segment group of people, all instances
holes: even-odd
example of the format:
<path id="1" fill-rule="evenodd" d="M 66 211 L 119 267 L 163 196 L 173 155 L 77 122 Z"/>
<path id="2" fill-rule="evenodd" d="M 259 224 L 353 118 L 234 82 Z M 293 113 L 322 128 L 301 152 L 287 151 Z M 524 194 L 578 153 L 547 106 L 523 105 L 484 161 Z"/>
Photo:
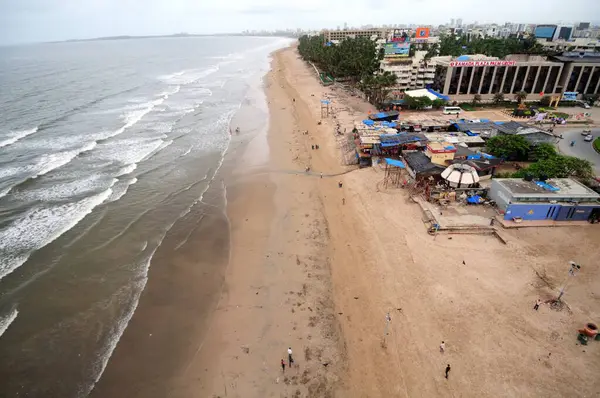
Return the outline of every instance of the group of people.
<path id="1" fill-rule="evenodd" d="M 311 149 L 314 150 L 316 149 L 317 150 L 319 149 L 319 145 L 317 144 L 313 144 L 312 146 L 311 144 Z"/>
<path id="2" fill-rule="evenodd" d="M 292 354 L 292 350 L 289 346 L 287 351 L 288 353 L 288 365 L 291 369 L 292 365 L 293 367 L 294 361 Z M 281 363 L 282 371 L 285 372 L 286 363 L 284 359 L 281 359 Z"/>

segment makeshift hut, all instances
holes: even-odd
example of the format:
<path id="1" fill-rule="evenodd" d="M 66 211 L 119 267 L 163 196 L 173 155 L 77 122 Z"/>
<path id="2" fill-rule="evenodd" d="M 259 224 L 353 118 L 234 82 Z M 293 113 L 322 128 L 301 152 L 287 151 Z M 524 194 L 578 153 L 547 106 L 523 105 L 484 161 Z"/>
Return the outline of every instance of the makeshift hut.
<path id="1" fill-rule="evenodd" d="M 401 161 L 395 159 L 385 158 L 385 164 L 384 187 L 387 188 L 389 184 L 394 187 L 397 187 L 404 183 L 403 172 L 406 168 L 405 164 Z"/>

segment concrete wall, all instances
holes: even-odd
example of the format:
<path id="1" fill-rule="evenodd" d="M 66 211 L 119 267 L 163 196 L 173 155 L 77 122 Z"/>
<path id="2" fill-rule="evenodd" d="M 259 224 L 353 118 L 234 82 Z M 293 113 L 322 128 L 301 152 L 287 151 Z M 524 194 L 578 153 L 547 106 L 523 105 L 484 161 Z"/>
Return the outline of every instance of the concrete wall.
<path id="1" fill-rule="evenodd" d="M 600 208 L 600 205 L 577 205 L 541 203 L 517 203 L 508 205 L 504 218 L 506 220 L 512 220 L 513 217 L 520 217 L 524 220 L 539 220 L 574 221 L 587 221 L 593 209 Z"/>
<path id="2" fill-rule="evenodd" d="M 510 192 L 498 182 L 496 180 L 492 180 L 492 183 L 488 194 L 491 199 L 495 201 L 498 207 L 502 210 L 506 210 L 509 203 L 512 199 L 512 196 Z"/>
<path id="3" fill-rule="evenodd" d="M 559 213 L 561 206 L 556 204 L 548 204 L 536 203 L 526 204 L 521 203 L 517 204 L 511 204 L 507 207 L 504 218 L 506 220 L 512 220 L 513 217 L 520 217 L 524 220 L 555 220 Z"/>

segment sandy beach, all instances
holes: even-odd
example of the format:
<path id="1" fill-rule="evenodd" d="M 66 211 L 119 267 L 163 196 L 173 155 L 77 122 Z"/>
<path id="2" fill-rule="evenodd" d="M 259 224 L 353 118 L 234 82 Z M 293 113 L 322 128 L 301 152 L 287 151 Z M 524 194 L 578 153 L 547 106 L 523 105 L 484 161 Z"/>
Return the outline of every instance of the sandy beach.
<path id="1" fill-rule="evenodd" d="M 268 157 L 263 163 L 249 167 L 240 161 L 229 178 L 227 195 L 231 250 L 221 296 L 204 332 L 169 397 L 406 397 L 423 396 L 488 397 L 593 396 L 600 394 L 600 383 L 594 370 L 600 365 L 600 348 L 577 345 L 576 334 L 585 322 L 600 320 L 599 301 L 600 275 L 594 255 L 600 241 L 600 230 L 588 227 L 530 228 L 502 231 L 506 244 L 490 235 L 441 235 L 434 238 L 426 233 L 420 208 L 400 189 L 380 192 L 377 187 L 384 173 L 377 167 L 360 170 L 344 165 L 345 137 L 335 133 L 336 124 L 349 131 L 354 120 L 359 120 L 371 106 L 339 89 L 320 87 L 312 69 L 301 60 L 293 47 L 274 53 L 271 72 L 264 79 L 269 106 Z M 564 281 L 570 259 L 586 265 L 565 296 L 567 308 L 557 312 L 544 303 L 538 312 L 532 309 L 535 299 L 550 300 Z M 320 98 L 332 98 L 335 117 L 321 119 Z M 296 366 L 281 371 L 280 360 L 287 360 L 287 348 L 291 346 Z M 249 143 L 243 158 L 251 159 L 258 144 Z M 443 376 L 447 364 L 452 365 L 448 380 Z M 446 348 L 443 354 L 438 347 L 443 340 Z"/>

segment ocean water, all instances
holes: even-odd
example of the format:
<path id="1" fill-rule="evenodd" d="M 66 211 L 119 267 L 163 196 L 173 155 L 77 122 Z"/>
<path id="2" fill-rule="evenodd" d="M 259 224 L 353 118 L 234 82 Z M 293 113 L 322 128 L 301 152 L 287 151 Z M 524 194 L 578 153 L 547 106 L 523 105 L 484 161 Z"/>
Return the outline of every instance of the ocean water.
<path id="1" fill-rule="evenodd" d="M 189 217 L 201 213 L 204 192 L 219 182 L 218 173 L 233 136 L 230 122 L 240 111 L 252 121 L 253 130 L 265 125 L 267 117 L 261 94 L 261 79 L 268 69 L 269 53 L 290 43 L 287 39 L 239 37 L 206 37 L 198 38 L 167 38 L 61 43 L 0 48 L 0 381 L 0 397 L 86 397 L 100 378 L 133 314 L 145 287 L 153 257 L 170 230 L 179 223 L 192 232 L 203 217 Z M 243 128 L 241 136 L 252 133 Z"/>

